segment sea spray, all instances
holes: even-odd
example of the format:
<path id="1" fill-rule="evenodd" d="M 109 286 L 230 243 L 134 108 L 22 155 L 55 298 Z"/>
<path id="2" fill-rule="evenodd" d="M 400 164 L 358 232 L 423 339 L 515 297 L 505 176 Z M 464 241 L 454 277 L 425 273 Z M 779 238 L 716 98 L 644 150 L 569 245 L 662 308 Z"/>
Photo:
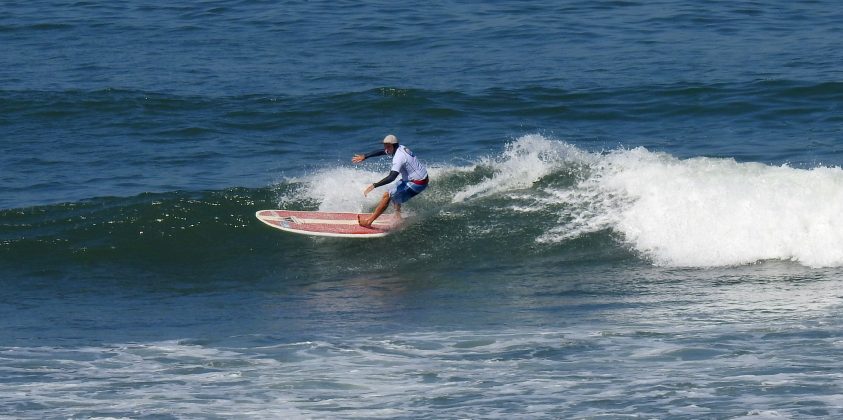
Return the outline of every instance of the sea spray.
<path id="1" fill-rule="evenodd" d="M 473 198 L 482 197 L 505 191 L 528 188 L 541 179 L 572 164 L 590 162 L 593 155 L 564 142 L 547 140 L 543 135 L 534 134 L 524 136 L 508 144 L 499 157 L 481 159 L 478 165 L 491 167 L 493 171 L 493 176 L 476 184 L 467 186 L 455 194 L 452 200 L 456 203 L 462 202 Z"/>
<path id="2" fill-rule="evenodd" d="M 285 195 L 278 200 L 282 203 L 290 203 L 297 200 L 306 199 L 318 204 L 318 211 L 361 212 L 365 212 L 374 207 L 381 195 L 381 190 L 376 190 L 364 197 L 363 192 L 367 185 L 380 179 L 385 175 L 366 168 L 332 167 L 325 170 L 317 171 L 298 180 L 304 184 L 300 190 L 294 192 L 297 196 Z"/>

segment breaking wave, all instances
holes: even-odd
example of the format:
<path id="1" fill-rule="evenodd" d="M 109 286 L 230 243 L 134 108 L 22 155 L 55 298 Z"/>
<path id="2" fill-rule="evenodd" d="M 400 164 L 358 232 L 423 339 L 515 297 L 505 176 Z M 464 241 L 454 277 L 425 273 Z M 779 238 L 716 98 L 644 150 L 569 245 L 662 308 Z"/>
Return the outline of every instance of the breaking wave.
<path id="1" fill-rule="evenodd" d="M 576 260 L 585 248 L 590 259 L 640 258 L 660 266 L 709 267 L 749 264 L 766 260 L 792 261 L 810 267 L 843 266 L 843 170 L 836 167 L 797 168 L 706 157 L 684 159 L 642 148 L 590 152 L 562 141 L 535 134 L 514 139 L 500 154 L 480 157 L 470 164 L 461 166 L 430 164 L 431 188 L 404 207 L 411 220 L 405 229 L 383 240 L 362 244 L 339 241 L 323 242 L 268 230 L 251 217 L 260 208 L 317 209 L 324 211 L 367 211 L 374 206 L 379 194 L 361 195 L 366 185 L 381 178 L 387 172 L 383 162 L 361 165 L 343 164 L 282 180 L 268 188 L 150 194 L 126 198 L 100 198 L 49 206 L 0 211 L 0 255 L 13 260 L 64 256 L 87 259 L 116 258 L 208 261 L 295 249 L 327 247 L 340 252 L 330 258 L 359 259 L 361 255 L 382 254 L 395 247 L 425 249 L 411 260 L 446 265 L 473 263 L 496 258 L 527 259 L 537 256 Z M 374 267 L 396 268 L 383 258 Z"/>

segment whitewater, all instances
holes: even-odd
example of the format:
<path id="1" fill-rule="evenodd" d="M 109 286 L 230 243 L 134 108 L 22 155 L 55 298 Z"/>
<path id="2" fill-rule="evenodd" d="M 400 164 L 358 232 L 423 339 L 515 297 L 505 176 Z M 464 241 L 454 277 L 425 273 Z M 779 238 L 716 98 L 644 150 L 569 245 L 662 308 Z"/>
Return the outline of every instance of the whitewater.
<path id="1" fill-rule="evenodd" d="M 806 168 L 737 161 L 732 158 L 700 157 L 681 159 L 664 152 L 654 152 L 642 147 L 590 152 L 558 139 L 532 134 L 513 139 L 499 155 L 479 157 L 475 163 L 463 166 L 432 166 L 431 173 L 436 187 L 427 193 L 423 205 L 429 212 L 436 206 L 446 212 L 493 203 L 494 211 L 541 223 L 538 219 L 552 215 L 557 222 L 534 240 L 541 244 L 554 244 L 609 230 L 620 243 L 656 265 L 679 267 L 712 267 L 750 264 L 767 260 L 793 261 L 811 267 L 834 267 L 843 265 L 843 178 L 842 168 L 821 166 Z M 382 175 L 374 169 L 340 166 L 286 181 L 300 184 L 300 188 L 282 195 L 277 202 L 280 208 L 306 202 L 322 211 L 368 211 L 376 201 L 362 197 L 361 190 Z M 507 225 L 498 225 L 496 229 L 509 230 Z M 334 180 L 343 180 L 341 189 Z"/>

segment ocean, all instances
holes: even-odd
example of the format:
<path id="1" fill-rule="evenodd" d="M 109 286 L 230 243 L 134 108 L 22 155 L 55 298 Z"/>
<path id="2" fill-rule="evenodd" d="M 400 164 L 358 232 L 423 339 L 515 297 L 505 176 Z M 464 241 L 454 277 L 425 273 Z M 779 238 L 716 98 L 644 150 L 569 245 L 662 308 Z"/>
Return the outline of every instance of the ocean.
<path id="1" fill-rule="evenodd" d="M 497 2 L 200 1 L 174 2 L 39 1 L 0 3 L 0 418 L 750 418 L 754 419 L 839 418 L 843 413 L 843 64 L 843 10 L 833 1 L 561 1 Z M 404 206 L 404 229 L 380 239 L 362 240 L 305 237 L 271 229 L 254 218 L 260 209 L 370 212 L 384 187 L 364 198 L 362 190 L 390 171 L 386 156 L 352 165 L 353 154 L 374 150 L 392 132 L 429 167 L 431 186 Z"/>

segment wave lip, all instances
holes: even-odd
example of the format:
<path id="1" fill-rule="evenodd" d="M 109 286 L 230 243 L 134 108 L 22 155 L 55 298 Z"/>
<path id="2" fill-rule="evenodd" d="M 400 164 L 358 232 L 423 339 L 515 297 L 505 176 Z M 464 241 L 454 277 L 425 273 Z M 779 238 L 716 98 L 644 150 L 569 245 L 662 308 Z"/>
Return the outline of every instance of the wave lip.
<path id="1" fill-rule="evenodd" d="M 470 198 L 486 196 L 499 192 L 527 188 L 543 178 L 567 167 L 581 163 L 592 162 L 593 155 L 566 143 L 555 141 L 549 141 L 541 135 L 524 135 L 516 141 L 508 145 L 498 158 L 483 158 L 478 165 L 491 167 L 494 172 L 493 176 L 476 184 L 467 186 L 453 196 L 452 201 L 456 203 L 462 202 Z"/>

